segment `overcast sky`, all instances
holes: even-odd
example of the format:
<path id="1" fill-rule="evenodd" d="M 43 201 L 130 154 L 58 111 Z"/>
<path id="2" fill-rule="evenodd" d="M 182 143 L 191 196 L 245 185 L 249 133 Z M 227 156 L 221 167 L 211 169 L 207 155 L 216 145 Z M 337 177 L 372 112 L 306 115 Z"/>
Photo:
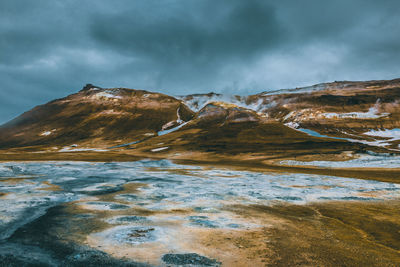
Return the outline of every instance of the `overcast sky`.
<path id="1" fill-rule="evenodd" d="M 337 80 L 356 80 L 389 79 L 400 77 L 400 0 L 337 0 L 333 1 L 307 0 L 143 0 L 84 1 L 77 0 L 0 0 L 0 124 L 37 105 L 79 91 L 87 82 L 103 87 L 124 87 L 157 91 L 169 94 L 203 93 L 212 91 L 233 94 L 248 94 L 275 89 L 290 88 Z"/>

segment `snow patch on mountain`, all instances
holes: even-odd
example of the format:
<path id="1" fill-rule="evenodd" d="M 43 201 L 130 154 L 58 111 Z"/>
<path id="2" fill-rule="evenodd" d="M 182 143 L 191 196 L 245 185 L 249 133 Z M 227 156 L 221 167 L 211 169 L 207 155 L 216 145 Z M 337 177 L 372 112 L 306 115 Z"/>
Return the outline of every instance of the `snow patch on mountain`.
<path id="1" fill-rule="evenodd" d="M 394 135 L 392 132 L 392 139 L 388 140 L 374 140 L 376 141 L 361 140 L 331 136 L 324 135 L 317 132 L 309 129 L 299 128 L 295 128 L 296 124 L 295 122 L 291 122 L 289 123 L 285 123 L 285 125 L 294 129 L 305 133 L 309 135 L 314 137 L 325 138 L 329 138 L 341 140 L 344 140 L 355 143 L 359 143 L 368 145 L 372 146 L 385 147 L 389 146 L 392 144 L 388 141 L 393 141 L 400 140 L 400 129 L 393 129 L 395 133 Z M 385 135 L 389 136 L 391 134 L 383 131 L 371 131 L 369 132 L 373 133 L 377 132 L 378 134 Z M 387 148 L 387 149 L 395 151 L 400 151 L 397 149 L 391 149 Z M 393 137 L 393 136 L 397 136 L 398 137 Z"/>
<path id="2" fill-rule="evenodd" d="M 57 129 L 53 129 L 49 131 L 44 131 L 39 134 L 41 136 L 48 136 L 54 133 Z"/>
<path id="3" fill-rule="evenodd" d="M 97 98 L 107 98 L 122 99 L 122 97 L 117 95 L 112 94 L 107 92 L 98 92 L 100 93 L 96 93 L 95 96 Z"/>
<path id="4" fill-rule="evenodd" d="M 370 108 L 369 109 L 367 112 L 360 112 L 340 113 L 325 113 L 321 114 L 323 117 L 328 118 L 339 118 L 339 119 L 343 118 L 347 118 L 366 119 L 375 119 L 388 116 L 390 114 L 388 113 L 379 113 L 379 112 L 375 106 Z"/>
<path id="5" fill-rule="evenodd" d="M 296 122 L 290 122 L 283 124 L 289 127 L 295 129 L 297 129 L 301 126 Z"/>
<path id="6" fill-rule="evenodd" d="M 373 106 L 366 112 L 359 112 L 337 113 L 325 113 L 321 111 L 311 109 L 307 109 L 295 110 L 290 112 L 283 117 L 283 121 L 292 121 L 299 122 L 308 120 L 313 119 L 350 119 L 376 119 L 385 117 L 391 114 L 387 113 L 380 113 L 376 107 L 377 106 Z"/>
<path id="7" fill-rule="evenodd" d="M 400 140 L 400 128 L 396 128 L 394 129 L 375 130 L 371 130 L 369 131 L 364 133 L 364 135 L 372 136 L 377 137 L 389 138 L 391 140 L 389 141 Z"/>
<path id="8" fill-rule="evenodd" d="M 151 152 L 157 152 L 165 150 L 169 148 L 170 147 L 163 147 L 159 148 L 151 149 Z"/>
<path id="9" fill-rule="evenodd" d="M 91 88 L 90 91 L 96 92 L 92 94 L 91 94 L 90 98 L 99 99 L 122 99 L 123 97 L 119 95 L 120 91 L 118 88 L 103 89 L 95 88 Z"/>

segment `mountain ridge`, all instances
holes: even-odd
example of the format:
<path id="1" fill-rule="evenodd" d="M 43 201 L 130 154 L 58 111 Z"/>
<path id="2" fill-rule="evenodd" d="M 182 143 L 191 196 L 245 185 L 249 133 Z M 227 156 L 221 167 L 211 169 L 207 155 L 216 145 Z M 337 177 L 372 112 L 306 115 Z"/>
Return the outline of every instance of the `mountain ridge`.
<path id="1" fill-rule="evenodd" d="M 310 87 L 319 90 L 311 90 L 293 93 L 295 89 L 288 92 L 269 94 L 262 93 L 246 96 L 226 96 L 214 93 L 190 95 L 175 97 L 155 92 L 124 88 L 102 88 L 88 83 L 78 92 L 36 107 L 5 124 L 0 126 L 0 149 L 26 148 L 35 151 L 67 152 L 88 151 L 104 151 L 111 148 L 117 149 L 141 151 L 145 153 L 164 153 L 175 150 L 167 145 L 157 145 L 174 143 L 177 150 L 197 151 L 232 154 L 245 153 L 268 154 L 279 153 L 307 153 L 307 146 L 316 148 L 308 153 L 342 153 L 346 151 L 384 151 L 396 153 L 399 149 L 400 137 L 396 132 L 400 124 L 400 79 L 359 82 L 346 81 L 320 84 Z M 153 144 L 153 140 L 164 140 Z"/>

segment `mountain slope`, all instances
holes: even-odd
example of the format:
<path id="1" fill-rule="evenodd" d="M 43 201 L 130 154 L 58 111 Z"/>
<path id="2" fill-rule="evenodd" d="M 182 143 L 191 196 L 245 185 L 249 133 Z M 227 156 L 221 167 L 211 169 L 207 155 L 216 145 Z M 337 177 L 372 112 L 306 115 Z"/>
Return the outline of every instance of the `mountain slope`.
<path id="1" fill-rule="evenodd" d="M 260 94 L 247 97 L 247 103 L 261 103 L 265 108 L 261 111 L 270 117 L 296 128 L 303 128 L 312 130 L 325 135 L 356 140 L 372 145 L 383 146 L 393 149 L 398 149 L 400 142 L 396 132 L 400 125 L 400 79 L 386 81 L 350 82 L 337 82 L 317 85 L 312 87 L 293 90 L 289 93 L 285 91 L 280 94 Z M 390 137 L 384 138 L 385 135 Z"/>
<path id="2" fill-rule="evenodd" d="M 322 138 L 314 137 L 286 126 L 279 122 L 269 119 L 258 114 L 254 111 L 231 104 L 217 102 L 213 102 L 208 104 L 200 110 L 192 120 L 178 130 L 167 135 L 152 138 L 138 144 L 133 144 L 130 148 L 140 152 L 155 153 L 180 153 L 194 151 L 209 153 L 231 155 L 250 154 L 276 157 L 274 158 L 317 153 L 318 154 L 348 151 L 361 152 L 371 149 L 369 146 L 346 141 L 328 138 Z"/>
<path id="3" fill-rule="evenodd" d="M 38 106 L 0 127 L 0 147 L 32 146 L 61 146 L 77 144 L 87 146 L 104 147 L 121 144 L 133 138 L 155 136 L 158 131 L 172 127 L 188 120 L 193 116 L 193 112 L 178 100 L 172 97 L 158 93 L 153 93 L 141 90 L 134 90 L 122 88 L 102 89 L 88 84 L 79 92 L 61 99 L 52 101 L 44 105 Z"/>
<path id="4" fill-rule="evenodd" d="M 206 104 L 218 99 L 233 103 L 239 106 L 251 109 L 271 119 L 278 121 L 296 129 L 303 130 L 315 136 L 327 136 L 346 139 L 352 142 L 359 142 L 375 146 L 385 147 L 394 151 L 400 149 L 400 79 L 388 80 L 357 82 L 348 81 L 319 84 L 307 87 L 273 91 L 247 96 L 226 96 L 214 94 L 192 95 L 180 98 L 188 105 L 198 109 L 199 103 Z"/>
<path id="5" fill-rule="evenodd" d="M 371 151 L 387 151 L 398 152 L 400 140 L 400 105 L 400 79 L 389 81 L 349 82 L 335 82 L 304 88 L 252 95 L 244 97 L 236 96 L 226 97 L 212 93 L 208 94 L 183 96 L 179 99 L 158 93 L 122 88 L 113 88 L 105 89 L 87 85 L 79 92 L 34 108 L 8 123 L 0 127 L 0 147 L 4 149 L 19 147 L 39 151 L 55 151 L 64 152 L 94 150 L 105 150 L 157 154 L 191 151 L 236 155 L 242 153 L 273 155 L 294 155 Z M 195 114 L 187 105 L 199 111 Z"/>

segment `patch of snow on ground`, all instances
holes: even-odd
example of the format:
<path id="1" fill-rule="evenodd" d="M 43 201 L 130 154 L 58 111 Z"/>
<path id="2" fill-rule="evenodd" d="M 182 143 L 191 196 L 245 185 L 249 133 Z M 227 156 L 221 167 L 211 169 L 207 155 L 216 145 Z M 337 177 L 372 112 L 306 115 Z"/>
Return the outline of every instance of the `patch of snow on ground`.
<path id="1" fill-rule="evenodd" d="M 400 140 L 400 128 L 380 130 L 371 130 L 363 134 L 369 136 L 374 137 L 378 137 L 389 138 L 385 140 L 381 140 L 369 141 L 364 140 L 346 139 L 349 141 L 353 142 L 357 142 L 373 146 L 377 146 L 382 147 L 390 146 L 392 144 L 389 142 Z M 389 149 L 395 151 L 400 151 L 397 149 Z"/>
<path id="2" fill-rule="evenodd" d="M 40 136 L 48 136 L 52 134 L 52 133 L 56 131 L 56 129 L 53 129 L 49 131 L 45 131 L 40 134 Z"/>
<path id="3" fill-rule="evenodd" d="M 165 150 L 169 148 L 170 147 L 163 147 L 159 148 L 151 149 L 151 152 L 157 152 Z"/>
<path id="4" fill-rule="evenodd" d="M 295 129 L 297 129 L 301 126 L 296 122 L 290 122 L 283 124 L 289 127 Z"/>
<path id="5" fill-rule="evenodd" d="M 390 141 L 399 140 L 400 138 L 400 128 L 397 128 L 393 129 L 377 130 L 371 130 L 363 134 L 370 136 L 379 137 L 390 138 L 389 142 Z"/>
<path id="6" fill-rule="evenodd" d="M 99 98 L 103 98 L 102 97 L 106 98 L 121 99 L 122 99 L 122 97 L 117 95 L 112 94 L 107 92 L 98 92 L 100 93 L 96 93 L 95 96 Z"/>
<path id="7" fill-rule="evenodd" d="M 59 150 L 58 152 L 77 152 L 92 151 L 101 152 L 108 151 L 104 149 L 92 148 L 76 148 L 71 145 L 72 146 L 66 146 Z"/>
<path id="8" fill-rule="evenodd" d="M 379 113 L 376 107 L 372 107 L 366 112 L 360 112 L 340 113 L 326 113 L 320 114 L 327 118 L 347 118 L 366 119 L 375 119 L 388 116 L 390 114 L 388 113 Z"/>
<path id="9" fill-rule="evenodd" d="M 366 145 L 384 147 L 391 145 L 388 141 L 394 141 L 399 139 L 383 140 L 368 141 L 366 140 L 360 140 L 348 138 L 337 137 L 324 135 L 312 130 L 303 128 L 293 128 L 292 126 L 292 128 L 305 133 L 311 136 L 323 138 L 329 138 L 341 140 L 345 140 L 350 142 L 366 144 Z M 392 149 L 387 148 L 387 149 L 395 151 L 399 151 L 396 149 Z"/>
<path id="10" fill-rule="evenodd" d="M 300 166 L 298 165 L 305 166 L 330 167 L 335 168 L 359 168 L 363 167 L 378 168 L 400 168 L 400 156 L 382 155 L 360 155 L 358 158 L 345 161 L 315 161 L 307 162 L 292 160 L 288 160 L 282 161 L 279 163 L 283 165 Z"/>

